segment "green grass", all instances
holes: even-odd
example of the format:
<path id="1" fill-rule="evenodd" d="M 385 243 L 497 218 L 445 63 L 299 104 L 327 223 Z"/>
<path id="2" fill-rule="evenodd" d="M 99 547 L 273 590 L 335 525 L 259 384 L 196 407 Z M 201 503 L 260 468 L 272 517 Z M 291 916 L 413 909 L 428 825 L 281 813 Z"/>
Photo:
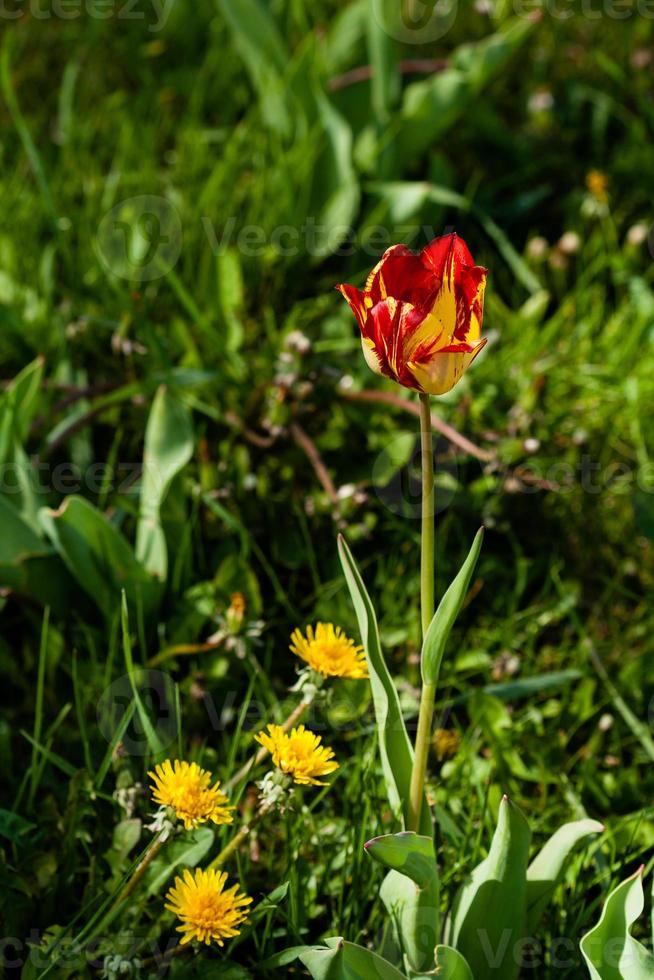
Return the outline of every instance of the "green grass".
<path id="1" fill-rule="evenodd" d="M 3 25 L 0 90 L 0 355 L 2 359 L 0 538 L 3 793 L 0 816 L 0 907 L 6 936 L 71 940 L 118 888 L 148 839 L 131 820 L 147 820 L 146 771 L 167 753 L 193 758 L 225 780 L 250 753 L 252 729 L 283 714 L 296 673 L 287 641 L 293 627 L 325 618 L 357 631 L 336 554 L 336 531 L 343 528 L 376 602 L 385 649 L 409 719 L 417 713 L 419 590 L 415 417 L 400 408 L 351 397 L 359 391 L 392 391 L 364 368 L 351 315 L 332 288 L 336 281 L 359 282 L 386 245 L 455 227 L 490 273 L 485 324 L 489 347 L 457 388 L 434 406 L 443 419 L 481 448 L 482 460 L 439 440 L 437 593 L 451 581 L 481 521 L 488 529 L 472 593 L 445 655 L 437 709 L 462 739 L 458 755 L 429 765 L 440 821 L 444 902 L 484 852 L 501 792 L 511 793 L 542 840 L 564 820 L 586 814 L 606 822 L 607 833 L 578 857 L 554 897 L 541 940 L 580 936 L 595 920 L 607 889 L 644 861 L 652 871 L 652 607 L 654 519 L 651 430 L 654 293 L 651 249 L 628 232 L 638 222 L 651 229 L 652 113 L 650 71 L 633 66 L 650 41 L 646 18 L 514 21 L 506 4 L 490 16 L 462 9 L 451 32 L 427 45 L 393 45 L 363 3 L 249 3 L 173 3 L 162 31 L 148 20 L 26 17 Z M 366 686 L 343 684 L 314 719 L 342 762 L 330 792 L 305 792 L 302 807 L 262 829 L 228 869 L 258 901 L 287 881 L 289 890 L 226 953 L 248 976 L 291 975 L 295 967 L 264 965 L 284 948 L 334 934 L 376 945 L 385 927 L 375 891 L 382 875 L 361 850 L 364 840 L 395 827 L 386 807 Z M 167 547 L 166 582 L 153 592 L 134 567 L 146 422 L 161 384 L 191 427 L 193 458 L 173 474 L 159 514 Z M 121 201 L 154 194 L 179 257 L 148 282 L 123 277 L 108 255 L 102 221 Z M 260 641 L 245 640 L 243 658 L 229 648 L 163 657 L 168 705 L 162 721 L 155 690 L 135 694 L 148 661 L 179 645 L 200 643 L 216 630 L 235 590 L 246 594 L 248 621 L 263 621 Z M 161 889 L 147 901 L 142 894 L 100 950 L 146 957 L 172 937 L 172 918 L 161 913 Z M 93 510 L 83 539 L 47 536 L 37 509 L 59 507 L 73 489 L 109 518 L 108 529 Z M 338 494 L 336 509 L 307 452 L 303 432 L 317 449 Z M 608 203 L 597 203 L 584 183 L 592 168 L 608 175 Z M 196 974 L 225 976 L 221 954 L 209 952 Z M 289 255 L 274 230 L 296 228 L 300 247 Z M 93 976 L 99 971 L 56 964 L 49 976 Z M 310 244 L 312 221 L 332 229 L 331 243 Z M 579 250 L 568 255 L 555 243 L 569 230 L 579 234 Z M 407 59 L 437 59 L 427 74 L 406 73 Z M 352 249 L 338 248 L 341 224 L 356 232 Z M 248 248 L 247 226 L 261 228 L 263 247 Z M 346 73 L 372 63 L 377 73 L 354 82 Z M 542 976 L 578 978 L 580 963 Z M 550 243 L 540 259 L 529 244 L 538 234 Z M 110 707 L 116 702 L 129 709 L 120 729 Z M 210 846 L 212 855 L 228 838 L 223 828 Z M 121 626 L 120 585 L 130 601 Z M 194 975 L 180 960 L 171 970 L 180 977 Z"/>

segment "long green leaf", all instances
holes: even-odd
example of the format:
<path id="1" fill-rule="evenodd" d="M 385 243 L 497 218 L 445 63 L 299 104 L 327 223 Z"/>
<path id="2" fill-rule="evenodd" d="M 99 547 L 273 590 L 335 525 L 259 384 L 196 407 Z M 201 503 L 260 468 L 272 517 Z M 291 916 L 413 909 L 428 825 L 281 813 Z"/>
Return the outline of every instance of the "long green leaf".
<path id="1" fill-rule="evenodd" d="M 126 595 L 123 591 L 121 598 L 121 629 L 124 660 L 138 717 L 151 755 L 156 761 L 162 755 L 164 748 L 147 711 L 139 692 L 138 682 L 133 660 L 131 636 L 129 629 L 129 621 Z"/>
<path id="2" fill-rule="evenodd" d="M 432 837 L 421 836 L 411 832 L 374 838 L 365 844 L 366 851 L 374 859 L 390 870 L 381 887 L 380 896 L 396 927 L 399 944 L 412 971 L 420 973 L 435 970 L 434 952 L 439 938 L 439 882 L 435 851 Z"/>
<path id="3" fill-rule="evenodd" d="M 358 620 L 362 643 L 366 652 L 383 771 L 391 808 L 407 822 L 413 752 L 405 726 L 400 706 L 399 697 L 382 654 L 378 626 L 373 606 L 353 557 L 343 537 L 339 536 L 338 542 L 339 556 Z M 420 833 L 432 836 L 431 818 L 426 804 L 422 806 Z"/>
<path id="4" fill-rule="evenodd" d="M 165 387 L 161 385 L 155 396 L 146 427 L 140 500 L 140 509 L 136 543 L 136 558 L 151 574 L 164 581 L 167 575 L 167 552 L 165 535 L 161 523 L 161 506 L 174 478 L 191 459 L 193 452 L 193 430 L 190 412 L 186 406 Z"/>
<path id="5" fill-rule="evenodd" d="M 459 893 L 453 912 L 450 942 L 466 959 L 476 980 L 512 980 L 517 976 L 520 958 L 515 956 L 516 946 L 525 936 L 526 914 L 526 878 L 530 833 L 526 819 L 519 809 L 505 796 L 501 802 L 497 825 L 488 856 L 473 872 Z"/>
<path id="6" fill-rule="evenodd" d="M 314 980 L 406 980 L 405 975 L 372 951 L 348 942 L 339 937 L 325 940 L 325 947 L 308 948 L 299 955 L 299 959 L 309 971 Z"/>
<path id="7" fill-rule="evenodd" d="M 436 956 L 435 956 L 438 980 L 475 980 L 468 964 L 462 954 L 450 947 L 442 945 L 436 947 Z"/>
<path id="8" fill-rule="evenodd" d="M 263 118 L 267 125 L 284 136 L 290 134 L 292 115 L 284 77 L 290 57 L 283 40 L 268 6 L 257 0 L 217 0 L 219 8 L 232 33 L 235 46 L 242 58 L 258 96 Z"/>
<path id="9" fill-rule="evenodd" d="M 443 596 L 427 631 L 423 645 L 421 664 L 423 682 L 427 684 L 437 684 L 444 651 L 449 635 L 467 594 L 471 578 L 477 563 L 482 544 L 484 531 L 483 526 L 477 533 L 467 557 L 461 569 Z"/>
<path id="10" fill-rule="evenodd" d="M 81 587 L 109 619 L 117 610 L 123 588 L 130 602 L 136 604 L 140 602 L 146 614 L 154 610 L 161 596 L 161 585 L 137 561 L 129 544 L 120 532 L 106 517 L 84 498 L 73 495 L 67 498 L 58 510 L 43 509 L 38 513 L 41 523 L 62 560 Z"/>
<path id="11" fill-rule="evenodd" d="M 617 886 L 607 898 L 598 924 L 581 939 L 580 947 L 592 980 L 651 980 L 654 975 L 654 956 L 640 943 L 631 936 L 630 929 L 644 911 L 644 900 L 641 867 L 636 873 Z"/>
<path id="12" fill-rule="evenodd" d="M 419 155 L 429 150 L 437 139 L 460 119 L 471 103 L 490 82 L 498 75 L 511 57 L 518 51 L 535 27 L 535 21 L 517 17 L 506 23 L 498 32 L 480 41 L 459 49 L 451 67 L 406 87 L 398 123 L 397 144 L 402 157 L 402 170 Z"/>
<path id="13" fill-rule="evenodd" d="M 602 824 L 593 820 L 585 819 L 568 823 L 559 828 L 546 843 L 530 864 L 527 873 L 527 930 L 529 934 L 534 934 L 553 892 L 563 873 L 568 857 L 580 841 L 592 834 L 600 833 L 605 829 Z"/>
<path id="14" fill-rule="evenodd" d="M 13 591 L 20 595 L 29 597 L 44 606 L 48 606 L 58 615 L 64 615 L 69 608 L 71 592 L 75 592 L 75 585 L 60 558 L 50 544 L 39 537 L 33 529 L 6 498 L 0 494 L 0 523 L 2 530 L 0 537 L 0 585 Z"/>

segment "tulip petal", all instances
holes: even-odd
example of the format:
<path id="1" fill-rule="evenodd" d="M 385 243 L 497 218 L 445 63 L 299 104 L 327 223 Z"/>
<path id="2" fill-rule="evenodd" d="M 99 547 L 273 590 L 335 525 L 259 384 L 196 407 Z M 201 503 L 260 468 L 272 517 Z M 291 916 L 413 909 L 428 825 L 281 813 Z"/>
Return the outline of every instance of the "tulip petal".
<path id="1" fill-rule="evenodd" d="M 455 233 L 435 239 L 418 256 L 401 244 L 388 248 L 369 276 L 363 291 L 346 284 L 338 286 L 354 313 L 360 328 L 365 359 L 372 371 L 390 378 L 404 386 L 441 395 L 454 386 L 484 344 L 481 337 L 486 269 L 475 265 L 467 246 Z"/>
<path id="2" fill-rule="evenodd" d="M 363 333 L 369 307 L 366 304 L 366 298 L 364 293 L 354 286 L 347 284 L 338 284 L 336 287 L 341 293 L 348 303 L 357 320 L 360 328 Z"/>
<path id="3" fill-rule="evenodd" d="M 451 390 L 456 384 L 486 343 L 486 338 L 474 344 L 457 343 L 442 349 L 421 363 L 412 361 L 407 364 L 407 368 L 419 389 L 433 395 L 441 395 Z"/>
<path id="4" fill-rule="evenodd" d="M 369 275 L 364 292 L 372 299 L 373 305 L 389 297 L 418 306 L 430 307 L 440 286 L 440 282 L 434 277 L 433 270 L 424 264 L 420 257 L 403 245 L 397 245 L 388 249 Z"/>
<path id="5" fill-rule="evenodd" d="M 438 237 L 425 247 L 420 254 L 420 258 L 424 265 L 430 268 L 438 278 L 444 279 L 446 265 L 450 262 L 453 266 L 456 273 L 461 266 L 474 267 L 474 260 L 465 242 L 456 234 L 456 233 L 452 233 L 447 235 Z"/>

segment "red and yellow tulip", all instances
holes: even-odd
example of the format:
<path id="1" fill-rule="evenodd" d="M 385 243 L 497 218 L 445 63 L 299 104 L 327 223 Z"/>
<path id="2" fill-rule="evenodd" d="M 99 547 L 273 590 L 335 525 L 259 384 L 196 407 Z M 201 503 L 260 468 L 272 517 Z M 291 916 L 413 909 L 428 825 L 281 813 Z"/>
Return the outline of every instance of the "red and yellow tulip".
<path id="1" fill-rule="evenodd" d="M 445 394 L 455 385 L 487 342 L 481 336 L 486 269 L 475 265 L 467 244 L 454 233 L 435 239 L 417 255 L 401 244 L 389 248 L 370 274 L 363 291 L 346 283 L 337 286 L 355 314 L 361 331 L 363 352 L 368 366 L 376 373 L 387 377 L 404 386 L 435 395 Z"/>

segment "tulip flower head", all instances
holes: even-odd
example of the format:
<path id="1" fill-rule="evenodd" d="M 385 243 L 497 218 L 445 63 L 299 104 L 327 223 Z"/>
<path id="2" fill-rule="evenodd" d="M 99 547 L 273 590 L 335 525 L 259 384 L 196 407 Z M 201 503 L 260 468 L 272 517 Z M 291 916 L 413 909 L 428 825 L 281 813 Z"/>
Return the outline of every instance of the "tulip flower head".
<path id="1" fill-rule="evenodd" d="M 363 352 L 368 366 L 376 373 L 387 377 L 406 387 L 437 396 L 451 390 L 487 342 L 481 336 L 486 269 L 475 265 L 468 247 L 455 233 L 435 239 L 417 255 L 403 245 L 395 245 L 388 249 L 370 274 L 363 291 L 346 283 L 337 286 L 353 311 L 361 331 Z"/>

